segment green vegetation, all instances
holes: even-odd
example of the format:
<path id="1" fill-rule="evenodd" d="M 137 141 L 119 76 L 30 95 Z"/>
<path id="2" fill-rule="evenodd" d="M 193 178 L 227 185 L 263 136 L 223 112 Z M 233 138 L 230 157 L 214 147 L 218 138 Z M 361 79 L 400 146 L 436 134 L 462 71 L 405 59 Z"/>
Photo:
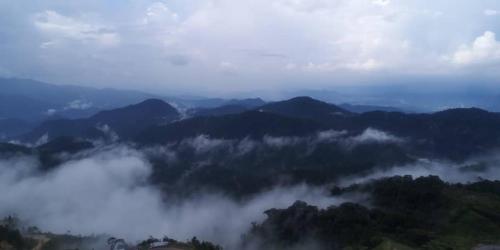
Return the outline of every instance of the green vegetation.
<path id="1" fill-rule="evenodd" d="M 31 249 L 36 243 L 31 239 L 25 238 L 18 229 L 19 221 L 16 217 L 8 216 L 0 220 L 0 249 L 5 250 L 20 250 Z"/>
<path id="2" fill-rule="evenodd" d="M 266 211 L 267 219 L 260 224 L 253 224 L 251 229 L 243 238 L 242 250 L 251 245 L 255 249 L 283 250 L 298 247 L 302 249 L 329 250 L 337 249 L 354 250 L 450 250 L 469 250 L 479 245 L 500 245 L 500 181 L 482 181 L 470 184 L 447 184 L 435 176 L 423 177 L 415 179 L 409 176 L 395 176 L 345 188 L 336 188 L 331 191 L 335 195 L 354 192 L 369 193 L 371 198 L 367 204 L 344 203 L 338 206 L 333 206 L 323 209 L 298 201 L 286 209 L 271 209 Z M 40 232 L 37 228 L 29 228 L 20 233 L 18 229 L 19 221 L 13 217 L 7 217 L 2 222 L 0 228 L 0 249 L 22 250 L 35 248 L 42 250 L 81 249 L 109 249 L 112 243 L 127 245 L 124 240 L 111 238 L 106 245 L 103 236 L 88 236 L 58 235 Z M 160 240 L 151 237 L 135 246 L 141 250 L 148 250 L 152 243 L 161 243 L 176 249 L 193 250 L 223 250 L 220 246 L 194 238 L 184 242 L 178 241 L 165 237 Z"/>
<path id="3" fill-rule="evenodd" d="M 12 229 L 6 226 L 0 226 L 0 249 L 27 249 L 26 243 L 23 238 L 19 231 L 15 229 Z"/>
<path id="4" fill-rule="evenodd" d="M 46 233 L 32 236 L 40 242 L 41 246 L 39 249 L 44 250 L 50 250 L 73 249 L 79 249 L 83 250 L 90 249 L 109 249 L 104 242 L 104 236 L 79 236 L 67 234 L 56 234 Z"/>
<path id="5" fill-rule="evenodd" d="M 165 236 L 162 240 L 151 237 L 148 239 L 141 242 L 137 246 L 139 250 L 148 250 L 151 244 L 158 243 L 162 243 L 167 245 L 172 248 L 186 250 L 222 250 L 222 247 L 216 245 L 210 242 L 205 241 L 201 241 L 194 237 L 190 240 L 186 242 L 180 242 L 176 240 L 169 238 Z"/>
<path id="6" fill-rule="evenodd" d="M 273 209 L 266 212 L 268 217 L 261 225 L 255 225 L 246 237 L 247 242 L 262 241 L 262 249 L 286 249 L 314 238 L 323 249 L 449 249 L 471 249 L 480 244 L 500 244 L 500 195 L 490 192 L 499 187 L 500 182 L 482 182 L 466 185 L 452 185 L 444 183 L 437 177 L 429 177 L 413 179 L 409 176 L 381 179 L 366 185 L 351 187 L 341 191 L 371 192 L 371 209 L 358 204 L 346 203 L 339 206 L 320 209 L 300 201 L 286 209 Z"/>

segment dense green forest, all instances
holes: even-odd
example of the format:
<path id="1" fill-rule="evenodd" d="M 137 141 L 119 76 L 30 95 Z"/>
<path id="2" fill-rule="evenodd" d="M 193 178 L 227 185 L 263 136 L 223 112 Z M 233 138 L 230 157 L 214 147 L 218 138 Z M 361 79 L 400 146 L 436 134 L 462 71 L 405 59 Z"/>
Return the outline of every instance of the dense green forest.
<path id="1" fill-rule="evenodd" d="M 323 209 L 299 201 L 286 209 L 273 209 L 266 211 L 267 218 L 263 223 L 254 225 L 251 231 L 246 237 L 247 244 L 251 245 L 257 242 L 260 249 L 294 249 L 295 246 L 306 250 L 308 243 L 319 249 L 444 249 L 471 249 L 481 244 L 500 244 L 500 181 L 483 181 L 471 184 L 450 185 L 433 176 L 414 179 L 409 176 L 397 176 L 378 180 L 368 184 L 352 186 L 341 190 L 335 190 L 336 194 L 347 192 L 368 192 L 372 195 L 368 204 L 345 203 L 339 206 L 334 206 Z"/>

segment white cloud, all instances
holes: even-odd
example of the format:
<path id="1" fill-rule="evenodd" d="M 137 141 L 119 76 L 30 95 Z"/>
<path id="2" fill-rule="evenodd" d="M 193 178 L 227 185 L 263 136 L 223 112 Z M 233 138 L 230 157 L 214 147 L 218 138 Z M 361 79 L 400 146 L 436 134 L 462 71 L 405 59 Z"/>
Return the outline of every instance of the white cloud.
<path id="1" fill-rule="evenodd" d="M 182 144 L 186 146 L 190 146 L 194 148 L 197 154 L 201 154 L 205 153 L 222 148 L 230 146 L 230 141 L 222 139 L 213 139 L 206 135 L 199 135 L 199 136 L 192 138 L 184 140 L 183 140 Z"/>
<path id="2" fill-rule="evenodd" d="M 92 103 L 84 100 L 74 100 L 70 102 L 69 102 L 65 108 L 64 106 L 64 110 L 72 109 L 81 110 L 85 110 L 90 108 L 94 105 Z"/>
<path id="3" fill-rule="evenodd" d="M 229 74 L 233 74 L 237 72 L 238 70 L 238 66 L 231 62 L 225 61 L 223 61 L 219 63 L 219 70 L 224 73 Z"/>
<path id="4" fill-rule="evenodd" d="M 255 195 L 246 199 L 235 200 L 220 194 L 203 192 L 185 199 L 171 199 L 158 188 L 148 182 L 153 170 L 141 152 L 122 146 L 116 146 L 89 152 L 81 157 L 74 157 L 50 172 L 42 173 L 37 171 L 39 162 L 32 158 L 0 159 L 0 187 L 3 192 L 0 198 L 0 216 L 15 214 L 30 224 L 55 233 L 65 233 L 69 231 L 74 234 L 110 234 L 117 237 L 124 237 L 132 243 L 136 240 L 144 239 L 151 235 L 155 237 L 167 236 L 181 240 L 189 239 L 194 236 L 223 245 L 225 249 L 235 249 L 243 234 L 249 231 L 252 222 L 259 222 L 265 219 L 264 211 L 271 208 L 286 208 L 299 199 L 322 208 L 351 200 L 351 197 L 333 197 L 323 188 L 317 188 L 301 185 L 290 187 L 278 187 Z"/>
<path id="5" fill-rule="evenodd" d="M 147 7 L 145 15 L 142 21 L 143 24 L 160 23 L 164 25 L 171 23 L 177 23 L 179 18 L 178 14 L 170 10 L 166 4 L 161 2 L 156 2 Z"/>
<path id="6" fill-rule="evenodd" d="M 378 169 L 371 172 L 365 175 L 348 177 L 342 179 L 339 184 L 341 186 L 347 186 L 358 183 L 358 184 L 368 182 L 377 179 L 395 176 L 400 176 L 411 175 L 413 178 L 424 177 L 431 175 L 437 176 L 446 182 L 455 183 L 467 183 L 476 182 L 482 180 L 498 180 L 500 177 L 500 170 L 497 168 L 499 161 L 497 153 L 492 155 L 487 155 L 481 158 L 471 159 L 462 164 L 458 164 L 451 162 L 443 161 L 435 159 L 420 159 L 416 162 L 411 164 L 400 166 L 394 166 L 390 168 Z M 478 165 L 481 165 L 483 169 L 479 170 L 473 168 Z"/>
<path id="7" fill-rule="evenodd" d="M 91 24 L 62 15 L 55 11 L 51 10 L 48 10 L 43 12 L 36 14 L 34 24 L 39 30 L 51 38 L 51 40 L 43 43 L 40 48 L 49 48 L 55 46 L 63 40 L 70 40 L 84 42 L 92 42 L 104 46 L 116 46 L 120 41 L 120 37 L 118 34 L 108 27 L 100 25 Z"/>
<path id="8" fill-rule="evenodd" d="M 48 109 L 46 112 L 47 115 L 51 116 L 56 114 L 57 112 L 57 110 L 55 109 Z"/>
<path id="9" fill-rule="evenodd" d="M 317 133 L 317 141 L 320 142 L 333 142 L 338 140 L 342 138 L 340 137 L 347 135 L 348 132 L 344 130 L 340 131 L 332 130 L 324 130 L 326 131 L 321 131 Z"/>
<path id="10" fill-rule="evenodd" d="M 299 143 L 303 143 L 306 138 L 298 137 L 279 137 L 267 136 L 267 135 L 262 138 L 263 143 L 269 146 L 277 148 L 280 148 L 288 146 L 293 146 Z"/>
<path id="11" fill-rule="evenodd" d="M 358 62 L 336 63 L 338 64 L 330 63 L 326 63 L 316 64 L 311 62 L 301 67 L 302 70 L 312 72 L 318 72 L 341 71 L 345 70 L 360 71 L 372 71 L 377 70 L 383 67 L 383 63 L 382 63 L 377 60 L 371 58 L 364 61 Z M 287 65 L 287 69 L 294 69 L 289 67 L 289 66 L 294 64 L 292 64 Z"/>
<path id="12" fill-rule="evenodd" d="M 404 140 L 401 138 L 395 136 L 386 132 L 378 130 L 371 128 L 369 128 L 364 131 L 360 135 L 349 138 L 348 143 L 354 145 L 366 143 L 402 143 Z"/>
<path id="13" fill-rule="evenodd" d="M 458 65 L 485 64 L 489 64 L 496 63 L 500 62 L 500 42 L 496 41 L 496 34 L 490 31 L 486 31 L 482 36 L 477 37 L 471 45 L 463 45 L 455 52 L 451 58 L 452 62 Z"/>
<path id="14" fill-rule="evenodd" d="M 489 16 L 495 16 L 500 14 L 500 11 L 497 10 L 487 9 L 483 11 L 484 15 Z"/>
<path id="15" fill-rule="evenodd" d="M 49 138 L 50 138 L 48 133 L 47 133 L 43 135 L 35 142 L 35 146 L 39 146 L 44 144 L 48 142 L 49 142 Z"/>
<path id="16" fill-rule="evenodd" d="M 376 5 L 385 6 L 389 4 L 390 4 L 390 0 L 373 0 L 372 3 Z"/>
<path id="17" fill-rule="evenodd" d="M 18 14 L 6 19 L 18 19 L 18 23 L 26 22 L 26 17 L 31 17 L 38 31 L 35 35 L 32 28 L 6 25 L 4 29 L 12 29 L 10 41 L 22 41 L 33 36 L 39 45 L 30 53 L 21 53 L 26 45 L 16 42 L 0 48 L 19 48 L 13 58 L 19 58 L 18 66 L 8 65 L 12 72 L 26 72 L 25 62 L 30 62 L 37 72 L 30 74 L 50 81 L 110 87 L 127 87 L 157 90 L 173 89 L 190 92 L 209 90 L 214 94 L 251 91 L 258 89 L 281 89 L 289 87 L 290 79 L 313 85 L 342 83 L 360 83 L 368 76 L 383 77 L 387 75 L 398 77 L 408 75 L 428 76 L 437 73 L 455 74 L 464 72 L 463 68 L 453 67 L 449 49 L 474 38 L 479 30 L 493 29 L 490 18 L 478 18 L 478 13 L 493 14 L 500 6 L 480 0 L 456 4 L 451 0 L 443 0 L 430 4 L 415 0 L 403 1 L 377 0 L 261 0 L 245 1 L 223 0 L 122 1 L 110 3 L 99 1 L 38 1 L 36 5 L 27 0 L 19 0 L 12 3 L 2 3 L 0 14 L 5 17 L 12 11 Z M 98 49 L 113 45 L 113 50 L 102 50 Z M 236 73 L 232 77 L 224 77 L 229 73 Z M 441 60 L 446 53 L 448 60 Z"/>

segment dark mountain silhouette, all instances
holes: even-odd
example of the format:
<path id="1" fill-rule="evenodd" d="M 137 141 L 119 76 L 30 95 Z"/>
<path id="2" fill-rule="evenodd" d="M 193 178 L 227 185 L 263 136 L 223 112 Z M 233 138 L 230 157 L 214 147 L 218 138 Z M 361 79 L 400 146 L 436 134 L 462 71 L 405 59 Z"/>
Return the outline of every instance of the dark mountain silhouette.
<path id="1" fill-rule="evenodd" d="M 40 120 L 46 119 L 51 112 L 69 118 L 84 118 L 94 114 L 101 110 L 110 109 L 131 104 L 136 103 L 149 98 L 157 98 L 155 95 L 134 91 L 107 89 L 100 89 L 66 85 L 56 85 L 28 79 L 10 78 L 0 78 L 0 117 L 7 118 L 19 118 L 29 120 Z"/>
<path id="2" fill-rule="evenodd" d="M 89 118 L 90 121 L 95 124 L 105 124 L 109 126 L 120 136 L 129 137 L 150 126 L 164 124 L 171 122 L 180 118 L 179 112 L 169 104 L 161 100 L 155 99 L 149 99 L 138 104 L 132 105 L 122 108 L 107 111 L 103 111 Z"/>
<path id="3" fill-rule="evenodd" d="M 67 153 L 71 154 L 79 152 L 83 150 L 89 149 L 95 146 L 90 142 L 82 139 L 71 137 L 63 136 L 54 139 L 47 143 L 39 146 L 35 148 L 37 154 L 43 170 L 46 170 L 54 167 L 65 161 L 60 157 L 61 153 Z"/>
<path id="4" fill-rule="evenodd" d="M 313 121 L 288 117 L 270 113 L 255 111 L 249 111 L 239 114 L 229 115 L 217 117 L 197 117 L 161 126 L 151 127 L 144 131 L 136 137 L 136 141 L 144 144 L 157 143 L 164 143 L 198 135 L 203 134 L 218 138 L 242 138 L 247 137 L 259 138 L 265 135 L 286 136 L 295 136 L 305 135 L 326 127 Z"/>
<path id="5" fill-rule="evenodd" d="M 0 157 L 9 157 L 19 155 L 26 155 L 32 153 L 32 151 L 30 148 L 23 146 L 10 143 L 0 143 Z"/>
<path id="6" fill-rule="evenodd" d="M 369 128 L 381 130 L 412 141 L 414 151 L 430 157 L 442 157 L 460 160 L 474 154 L 500 147 L 500 114 L 490 112 L 475 108 L 465 109 L 455 109 L 429 114 L 409 114 L 398 112 L 375 111 L 358 114 L 351 113 L 335 106 L 306 97 L 299 97 L 285 101 L 267 104 L 252 112 L 238 113 L 239 109 L 226 107 L 219 109 L 204 110 L 206 115 L 220 117 L 197 117 L 189 119 L 163 127 L 149 129 L 141 133 L 137 139 L 144 143 L 152 142 L 159 143 L 204 134 L 224 138 L 243 138 L 247 136 L 261 136 L 266 134 L 287 135 L 303 135 L 304 129 L 293 130 L 297 123 L 309 133 L 322 129 L 346 130 L 354 134 L 358 134 Z M 225 116 L 224 112 L 236 112 Z"/>
<path id="7" fill-rule="evenodd" d="M 407 114 L 395 112 L 370 112 L 355 116 L 348 119 L 337 125 L 339 127 L 358 131 L 370 127 L 390 132 L 396 135 L 412 139 L 416 148 L 420 151 L 424 151 L 434 157 L 445 157 L 459 160 L 464 159 L 471 155 L 493 149 L 500 146 L 500 131 L 496 128 L 500 128 L 500 114 L 487 111 L 475 108 L 466 108 L 464 109 L 453 109 L 431 114 Z"/>
<path id="8" fill-rule="evenodd" d="M 153 144 L 174 141 L 203 134 L 218 138 L 230 138 L 261 137 L 265 135 L 288 136 L 299 136 L 329 129 L 338 130 L 345 130 L 352 134 L 358 134 L 369 128 L 378 129 L 411 141 L 412 153 L 421 154 L 427 157 L 441 157 L 459 160 L 478 153 L 500 147 L 500 114 L 485 111 L 477 108 L 448 110 L 430 114 L 409 114 L 398 112 L 375 111 L 357 114 L 346 111 L 336 106 L 306 97 L 298 97 L 289 100 L 267 104 L 250 112 L 239 106 L 225 106 L 213 109 L 198 110 L 196 117 L 171 123 L 179 118 L 179 113 L 171 106 L 160 100 L 150 100 L 123 108 L 101 112 L 87 119 L 71 120 L 62 119 L 45 122 L 22 138 L 33 142 L 46 134 L 51 138 L 62 136 L 71 136 L 87 138 L 100 138 L 112 136 L 111 130 L 122 139 L 136 141 L 142 144 Z"/>
<path id="9" fill-rule="evenodd" d="M 187 192 L 205 187 L 223 190 L 233 190 L 237 195 L 255 193 L 260 188 L 271 187 L 277 178 L 283 183 L 297 183 L 304 182 L 323 184 L 346 175 L 365 173 L 373 169 L 411 163 L 420 158 L 435 158 L 462 161 L 470 157 L 500 147 L 500 115 L 479 109 L 455 109 L 429 114 L 412 114 L 378 111 L 359 114 L 339 111 L 335 106 L 308 98 L 294 98 L 271 106 L 267 112 L 259 109 L 233 114 L 213 114 L 180 120 L 178 112 L 165 102 L 158 100 L 148 100 L 138 104 L 99 113 L 87 119 L 47 121 L 27 135 L 33 142 L 47 134 L 51 141 L 37 149 L 44 166 L 57 165 L 58 150 L 81 150 L 87 148 L 65 137 L 114 139 L 114 132 L 123 140 L 131 142 L 139 148 L 157 145 L 173 145 L 178 162 L 174 163 L 160 159 L 153 162 L 155 174 L 153 178 L 155 182 L 175 189 L 188 184 Z M 192 149 L 185 144 L 200 142 L 191 139 L 204 134 L 211 139 L 231 139 L 231 147 L 198 154 L 195 144 Z M 363 140 L 362 134 L 379 130 L 373 136 L 391 136 L 397 138 L 398 142 L 379 143 L 376 139 L 352 145 L 350 140 Z M 343 131 L 339 140 L 318 141 L 319 132 L 327 130 Z M 241 145 L 250 147 L 246 153 L 239 155 Z M 312 117 L 306 113 L 307 109 L 317 110 Z M 203 168 L 192 168 L 199 163 L 208 164 Z M 273 140 L 278 140 L 281 146 L 272 146 Z M 332 115 L 332 111 L 342 112 Z M 187 170 L 190 174 L 185 176 Z"/>
<path id="10" fill-rule="evenodd" d="M 394 107 L 386 106 L 367 105 L 353 104 L 344 103 L 339 105 L 337 105 L 341 108 L 349 111 L 355 113 L 363 113 L 376 111 L 395 112 L 403 112 L 403 110 Z"/>
<path id="11" fill-rule="evenodd" d="M 21 141 L 36 143 L 35 142 L 43 140 L 43 137 L 47 137 L 48 140 L 52 140 L 56 138 L 64 136 L 75 137 L 79 137 L 91 139 L 96 139 L 101 137 L 105 137 L 105 133 L 101 131 L 88 120 L 84 119 L 76 120 L 58 119 L 60 120 L 51 120 L 44 122 L 38 126 L 30 132 L 24 135 L 20 136 Z"/>
<path id="12" fill-rule="evenodd" d="M 215 107 L 217 108 L 201 109 L 195 109 L 190 111 L 189 114 L 191 116 L 220 116 L 232 114 L 237 114 L 242 113 L 249 110 L 247 107 L 236 105 L 224 105 L 226 106 Z"/>
<path id="13" fill-rule="evenodd" d="M 322 209 L 300 201 L 285 209 L 271 209 L 265 212 L 267 217 L 262 223 L 254 225 L 245 239 L 249 243 L 258 242 L 257 249 L 296 249 L 310 242 L 323 247 L 318 249 L 480 249 L 476 247 L 486 242 L 497 243 L 500 230 L 500 217 L 497 212 L 500 205 L 500 196 L 494 194 L 490 190 L 500 187 L 500 182 L 481 181 L 474 184 L 456 185 L 447 184 L 435 176 L 423 177 L 414 179 L 410 176 L 396 176 L 377 180 L 372 183 L 348 188 L 352 191 L 357 189 L 370 194 L 370 207 L 348 202 L 343 204 Z"/>
<path id="14" fill-rule="evenodd" d="M 100 89 L 76 86 L 68 85 L 56 85 L 28 79 L 10 78 L 0 78 L 0 83 L 2 87 L 0 90 L 0 94 L 5 95 L 12 95 L 21 96 L 42 102 L 56 105 L 57 104 L 61 104 L 65 105 L 75 100 L 85 100 L 101 108 L 112 108 L 127 105 L 131 103 L 136 103 L 148 98 L 153 98 L 154 95 L 144 93 L 136 91 L 119 90 L 109 89 Z"/>
<path id="15" fill-rule="evenodd" d="M 252 110 L 265 104 L 266 102 L 259 98 L 250 98 L 248 99 L 232 99 L 223 103 L 223 105 L 211 108 L 198 108 L 192 109 L 187 113 L 191 116 L 220 116 L 225 115 L 242 113 L 246 111 Z"/>
<path id="16" fill-rule="evenodd" d="M 2 94 L 0 89 L 0 118 L 7 119 L 16 119 L 37 120 L 42 118 L 46 116 L 48 110 L 56 106 L 56 105 L 48 101 L 44 100 L 39 100 L 28 97 L 22 95 L 6 94 Z"/>
<path id="17" fill-rule="evenodd" d="M 16 119 L 13 118 L 9 119 L 0 119 L 0 141 L 7 139 L 11 137 L 27 133 L 36 126 L 36 124 L 32 122 L 28 122 L 20 119 Z"/>
<path id="18" fill-rule="evenodd" d="M 50 139 L 64 136 L 90 138 L 102 138 L 108 136 L 112 136 L 111 132 L 124 139 L 131 138 L 146 128 L 150 126 L 168 123 L 180 118 L 180 116 L 177 110 L 168 104 L 160 100 L 154 99 L 150 99 L 137 104 L 121 108 L 107 111 L 103 111 L 87 119 L 67 120 L 65 119 L 48 121 L 43 123 L 28 134 L 21 138 L 28 141 L 34 141 L 46 134 Z"/>
<path id="19" fill-rule="evenodd" d="M 53 154 L 54 153 L 63 153 L 61 152 L 75 153 L 85 149 L 88 149 L 93 147 L 92 143 L 82 139 L 72 137 L 68 137 L 62 136 L 64 137 L 59 137 L 47 143 L 41 145 L 35 148 L 40 152 L 45 152 Z"/>
<path id="20" fill-rule="evenodd" d="M 266 112 L 274 113 L 286 116 L 298 118 L 309 119 L 324 123 L 336 117 L 341 116 L 351 115 L 351 112 L 347 111 L 332 104 L 327 103 L 313 99 L 309 97 L 297 97 L 285 101 L 281 101 L 267 104 L 262 106 L 258 108 L 258 110 Z"/>
<path id="21" fill-rule="evenodd" d="M 256 107 L 266 104 L 267 103 L 260 98 L 233 99 L 214 98 L 192 97 L 187 97 L 183 98 L 168 98 L 176 103 L 192 108 L 197 109 L 208 109 L 215 108 L 223 106 L 230 105 L 242 106 L 250 109 Z"/>
<path id="22" fill-rule="evenodd" d="M 260 98 L 248 98 L 246 99 L 232 99 L 224 103 L 224 106 L 242 106 L 246 108 L 253 108 L 261 106 L 266 104 L 266 102 Z"/>

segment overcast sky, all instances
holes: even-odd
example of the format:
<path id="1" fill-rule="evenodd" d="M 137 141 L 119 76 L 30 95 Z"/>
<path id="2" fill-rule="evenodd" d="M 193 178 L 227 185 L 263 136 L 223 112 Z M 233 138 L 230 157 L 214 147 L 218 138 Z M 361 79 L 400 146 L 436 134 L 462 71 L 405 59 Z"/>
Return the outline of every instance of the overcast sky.
<path id="1" fill-rule="evenodd" d="M 206 0 L 168 0 L 160 1 L 138 0 L 0 0 L 0 76 L 32 78 L 62 84 L 76 84 L 89 86 L 140 89 L 151 91 L 170 91 L 205 94 L 300 88 L 333 88 L 338 85 L 378 84 L 396 83 L 419 84 L 409 79 L 424 79 L 429 82 L 462 81 L 498 83 L 500 76 L 500 1 L 496 0 Z"/>

